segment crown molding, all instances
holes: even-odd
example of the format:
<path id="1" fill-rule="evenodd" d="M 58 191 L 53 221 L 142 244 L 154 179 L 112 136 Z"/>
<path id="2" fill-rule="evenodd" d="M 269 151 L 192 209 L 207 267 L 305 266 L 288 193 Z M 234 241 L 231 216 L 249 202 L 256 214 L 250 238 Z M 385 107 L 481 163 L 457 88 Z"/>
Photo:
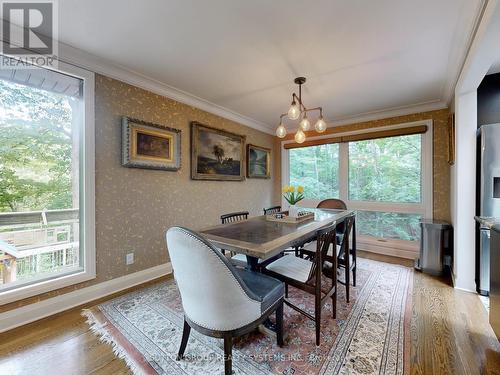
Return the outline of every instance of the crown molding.
<path id="1" fill-rule="evenodd" d="M 447 103 L 443 100 L 438 99 L 436 100 L 430 101 L 407 106 L 396 107 L 384 110 L 367 112 L 351 116 L 342 117 L 330 120 L 327 121 L 327 128 L 331 127 L 366 122 L 414 114 L 444 109 L 448 108 Z M 286 130 L 292 131 L 299 126 L 298 125 L 294 127 L 288 125 Z"/>
<path id="2" fill-rule="evenodd" d="M 327 126 L 338 126 L 384 119 L 408 115 L 425 112 L 433 111 L 448 108 L 447 102 L 438 98 L 437 100 L 415 104 L 407 106 L 396 107 L 379 111 L 366 112 L 357 115 L 334 119 L 327 122 Z"/>
<path id="3" fill-rule="evenodd" d="M 471 29 L 464 44 L 461 44 L 460 41 L 454 40 L 454 45 L 450 52 L 447 67 L 447 71 L 448 73 L 443 88 L 443 92 L 442 96 L 444 101 L 449 105 L 452 103 L 455 93 L 455 89 L 465 65 L 467 57 L 468 56 L 474 41 L 476 37 L 479 26 L 484 16 L 487 7 L 491 0 L 481 0 L 475 12 Z M 462 27 L 465 22 L 463 15 L 456 26 L 457 28 Z M 453 59 L 453 56 L 458 56 L 458 59 Z"/>
<path id="4" fill-rule="evenodd" d="M 264 123 L 243 115 L 224 107 L 176 88 L 114 63 L 79 49 L 63 43 L 59 43 L 59 60 L 64 62 L 126 83 L 152 92 L 185 104 L 205 111 L 235 122 L 245 125 L 268 134 L 275 134 L 274 128 Z"/>
<path id="5" fill-rule="evenodd" d="M 275 126 L 251 118 L 192 94 L 151 78 L 143 74 L 59 41 L 58 45 L 59 59 L 64 62 L 126 83 L 205 111 L 269 134 L 275 135 Z M 478 28 L 485 14 L 485 10 L 490 3 L 496 3 L 496 0 L 481 0 L 476 10 L 473 23 L 465 44 L 455 39 L 448 63 L 447 76 L 443 87 L 442 98 L 432 101 L 414 104 L 409 106 L 385 109 L 379 111 L 367 112 L 345 117 L 335 118 L 327 122 L 329 126 L 343 125 L 351 123 L 368 121 L 447 108 L 452 101 L 456 87 L 460 79 L 460 75 L 464 69 L 466 60 L 476 36 Z M 461 21 L 457 22 L 457 27 L 461 27 L 467 15 L 462 15 Z M 294 129 L 288 125 L 286 129 Z M 452 57 L 459 55 L 458 59 Z"/>
<path id="6" fill-rule="evenodd" d="M 264 123 L 253 119 L 211 102 L 136 72 L 104 59 L 63 43 L 59 43 L 59 57 L 61 61 L 83 68 L 149 91 L 230 120 L 242 124 L 271 135 L 275 135 L 275 128 Z M 327 121 L 327 126 L 335 126 L 382 119 L 447 108 L 447 103 L 443 100 L 438 99 L 429 102 L 419 103 L 407 106 L 362 113 L 351 116 L 343 117 Z M 287 127 L 288 130 L 294 127 Z"/>
<path id="7" fill-rule="evenodd" d="M 495 53 L 498 49 L 498 41 L 500 33 L 500 24 L 495 21 L 500 13 L 500 1 L 496 0 L 488 0 L 485 8 L 481 16 L 480 22 L 475 33 L 474 38 L 470 47 L 455 88 L 455 95 L 458 95 L 476 91 L 481 82 L 488 73 L 495 58 Z"/>

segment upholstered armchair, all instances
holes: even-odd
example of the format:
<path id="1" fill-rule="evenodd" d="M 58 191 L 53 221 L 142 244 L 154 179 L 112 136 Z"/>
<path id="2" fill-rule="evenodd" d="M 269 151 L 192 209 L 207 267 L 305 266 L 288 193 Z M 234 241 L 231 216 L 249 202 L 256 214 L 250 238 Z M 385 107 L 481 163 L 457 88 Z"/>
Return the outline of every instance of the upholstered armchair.
<path id="1" fill-rule="evenodd" d="M 283 311 L 284 289 L 283 283 L 271 277 L 243 269 L 236 269 L 216 247 L 191 230 L 180 227 L 171 227 L 166 234 L 166 240 L 175 278 L 180 292 L 184 314 L 183 336 L 178 355 L 178 360 L 182 359 L 186 348 L 191 328 L 205 335 L 224 339 L 225 375 L 231 375 L 232 339 L 252 331 L 273 313 L 276 312 L 277 344 L 283 346 Z"/>

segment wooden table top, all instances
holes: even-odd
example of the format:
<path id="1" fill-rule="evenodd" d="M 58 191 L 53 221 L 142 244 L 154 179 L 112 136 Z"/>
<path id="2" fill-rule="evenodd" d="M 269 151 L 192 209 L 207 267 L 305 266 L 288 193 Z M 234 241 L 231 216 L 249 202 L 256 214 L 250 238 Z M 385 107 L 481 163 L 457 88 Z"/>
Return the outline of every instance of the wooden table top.
<path id="1" fill-rule="evenodd" d="M 299 245 L 305 241 L 312 238 L 317 230 L 334 222 L 341 222 L 346 217 L 354 212 L 350 210 L 312 209 L 305 209 L 315 213 L 315 218 L 301 223 L 284 223 L 266 220 L 265 216 L 252 217 L 247 220 L 231 223 L 219 225 L 203 229 L 199 233 L 218 247 L 228 250 L 262 259 L 267 259 L 279 253 L 290 246 Z"/>

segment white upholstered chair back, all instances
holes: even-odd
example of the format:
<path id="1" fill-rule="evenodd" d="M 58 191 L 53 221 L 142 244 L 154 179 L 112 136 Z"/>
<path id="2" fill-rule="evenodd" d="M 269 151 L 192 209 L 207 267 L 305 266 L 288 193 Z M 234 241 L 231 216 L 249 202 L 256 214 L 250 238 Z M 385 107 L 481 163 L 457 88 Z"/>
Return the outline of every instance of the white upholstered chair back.
<path id="1" fill-rule="evenodd" d="M 166 239 L 175 279 L 180 292 L 184 311 L 187 317 L 193 322 L 205 328 L 220 331 L 227 331 L 239 328 L 259 318 L 261 314 L 261 304 L 257 297 L 247 288 L 235 269 L 227 260 L 218 249 L 195 233 L 187 229 L 179 227 L 174 227 L 167 230 Z"/>

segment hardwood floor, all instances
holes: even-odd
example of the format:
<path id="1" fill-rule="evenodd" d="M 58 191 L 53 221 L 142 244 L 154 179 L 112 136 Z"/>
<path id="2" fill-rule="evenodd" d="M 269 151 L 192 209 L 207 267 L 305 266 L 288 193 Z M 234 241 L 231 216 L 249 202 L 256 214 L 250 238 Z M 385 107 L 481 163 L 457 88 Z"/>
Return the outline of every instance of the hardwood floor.
<path id="1" fill-rule="evenodd" d="M 411 333 L 411 373 L 416 375 L 427 374 L 500 374 L 500 345 L 488 323 L 486 311 L 476 295 L 453 289 L 446 278 L 436 278 L 415 271 L 414 277 L 413 310 Z M 52 375 L 67 374 L 131 374 L 123 360 L 116 358 L 109 345 L 101 343 L 90 331 L 84 319 L 79 315 L 82 307 L 0 334 L 0 374 L 48 374 Z M 376 260 L 411 266 L 412 261 L 364 252 L 360 252 L 360 256 Z M 98 300 L 92 304 L 103 302 Z"/>

